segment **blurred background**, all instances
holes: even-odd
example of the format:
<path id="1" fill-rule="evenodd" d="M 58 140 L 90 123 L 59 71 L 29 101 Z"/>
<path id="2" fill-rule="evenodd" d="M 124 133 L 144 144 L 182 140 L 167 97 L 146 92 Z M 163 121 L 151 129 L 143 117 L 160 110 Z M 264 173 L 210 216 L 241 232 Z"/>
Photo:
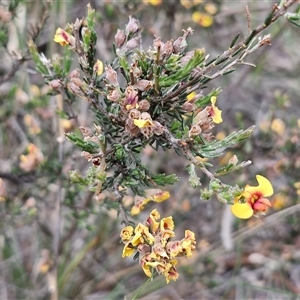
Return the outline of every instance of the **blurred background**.
<path id="1" fill-rule="evenodd" d="M 96 10 L 98 40 L 97 45 L 97 58 L 109 63 L 112 58 L 112 46 L 117 29 L 125 26 L 130 15 L 140 20 L 143 31 L 144 50 L 153 43 L 153 36 L 159 36 L 164 42 L 182 35 L 182 29 L 193 28 L 195 33 L 188 39 L 188 50 L 204 47 L 213 57 L 224 52 L 238 32 L 244 38 L 249 32 L 246 10 L 247 5 L 252 28 L 262 24 L 276 1 L 203 1 L 199 0 L 165 1 L 69 1 L 53 1 L 50 7 L 46 1 L 0 1 L 0 121 L 0 299 L 53 299 L 53 250 L 58 244 L 58 283 L 59 299 L 132 299 L 147 279 L 138 263 L 131 258 L 122 259 L 122 247 L 119 236 L 121 227 L 111 194 L 105 193 L 96 202 L 92 193 L 70 183 L 68 170 L 77 169 L 84 173 L 89 166 L 74 145 L 64 139 L 64 132 L 78 131 L 77 125 L 71 120 L 58 121 L 58 109 L 76 112 L 80 126 L 92 126 L 93 113 L 83 99 L 71 104 L 58 101 L 35 68 L 27 53 L 27 38 L 32 35 L 38 36 L 36 41 L 39 51 L 49 58 L 62 54 L 63 48 L 52 41 L 56 29 L 85 16 L 87 2 Z M 167 187 L 172 197 L 157 208 L 163 217 L 173 215 L 177 237 L 182 238 L 186 228 L 195 231 L 198 247 L 192 258 L 179 260 L 179 279 L 166 285 L 164 277 L 160 276 L 144 285 L 137 299 L 299 299 L 300 295 L 300 151 L 300 138 L 299 29 L 282 18 L 260 34 L 271 34 L 271 46 L 264 46 L 249 56 L 247 61 L 257 66 L 239 66 L 235 72 L 210 82 L 207 91 L 214 87 L 221 87 L 222 91 L 218 99 L 218 105 L 222 111 L 223 123 L 216 126 L 214 133 L 218 139 L 233 131 L 256 125 L 255 133 L 250 140 L 228 151 L 213 163 L 223 166 L 234 153 L 241 160 L 252 160 L 250 167 L 223 178 L 223 182 L 256 185 L 255 174 L 265 175 L 273 183 L 274 193 L 271 199 L 273 206 L 265 217 L 239 220 L 232 216 L 228 207 L 214 199 L 208 202 L 202 201 L 198 190 L 190 187 L 187 181 L 186 160 L 170 151 L 156 153 L 151 147 L 144 150 L 143 161 L 153 172 L 174 173 L 181 177 L 180 183 Z M 135 222 L 142 221 L 153 208 L 150 204 Z M 129 208 L 134 201 L 129 195 L 125 200 Z M 65 144 L 63 156 L 59 150 L 61 144 Z M 72 70 L 79 66 L 74 58 Z M 42 23 L 46 11 L 50 16 Z M 209 183 L 203 176 L 202 185 Z M 62 203 L 61 209 L 57 208 L 57 201 Z M 60 230 L 60 240 L 55 239 Z M 8 13 L 9 6 L 13 14 Z"/>

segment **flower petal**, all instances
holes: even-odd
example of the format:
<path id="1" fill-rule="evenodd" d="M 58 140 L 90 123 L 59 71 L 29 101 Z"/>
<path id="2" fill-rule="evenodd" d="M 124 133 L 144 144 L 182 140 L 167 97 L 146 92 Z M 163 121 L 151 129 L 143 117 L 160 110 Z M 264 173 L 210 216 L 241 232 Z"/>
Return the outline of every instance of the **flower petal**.
<path id="1" fill-rule="evenodd" d="M 137 127 L 142 128 L 143 128 L 150 125 L 151 127 L 152 123 L 150 120 L 146 119 L 147 120 L 136 120 L 138 119 L 134 120 L 134 123 Z"/>
<path id="2" fill-rule="evenodd" d="M 258 192 L 262 194 L 263 197 L 267 197 L 272 195 L 273 193 L 273 188 L 271 183 L 268 179 L 263 176 L 259 175 L 257 175 L 256 178 L 259 184 L 259 185 L 255 187 L 247 185 L 245 188 L 245 192 L 247 193 L 253 194 Z"/>
<path id="3" fill-rule="evenodd" d="M 257 175 L 256 178 L 259 184 L 260 189 L 263 194 L 264 197 L 267 197 L 272 195 L 273 193 L 273 188 L 271 182 L 266 178 L 260 175 Z"/>
<path id="4" fill-rule="evenodd" d="M 246 219 L 250 218 L 253 214 L 253 209 L 252 209 L 250 204 L 248 203 L 240 203 L 236 202 L 235 204 L 231 206 L 231 212 L 237 217 L 242 219 Z"/>

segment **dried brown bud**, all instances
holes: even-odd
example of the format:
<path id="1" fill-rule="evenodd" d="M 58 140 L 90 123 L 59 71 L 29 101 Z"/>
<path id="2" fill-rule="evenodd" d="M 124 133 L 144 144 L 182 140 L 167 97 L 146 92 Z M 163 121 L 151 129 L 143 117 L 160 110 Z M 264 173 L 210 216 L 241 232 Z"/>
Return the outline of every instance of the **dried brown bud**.
<path id="1" fill-rule="evenodd" d="M 149 120 L 147 119 L 152 120 L 151 115 L 149 113 L 145 112 L 143 112 L 140 117 L 140 119 L 145 120 Z"/>
<path id="2" fill-rule="evenodd" d="M 81 77 L 80 76 L 80 70 L 79 69 L 75 69 L 71 71 L 68 76 L 69 76 L 70 79 L 77 78 Z"/>
<path id="3" fill-rule="evenodd" d="M 128 119 L 130 118 L 126 119 L 125 124 L 125 131 L 129 133 L 132 136 L 137 136 L 139 134 L 140 130 L 134 123 L 133 119 Z"/>
<path id="4" fill-rule="evenodd" d="M 156 37 L 153 42 L 153 45 L 154 49 L 161 48 L 165 45 L 164 44 L 161 40 L 160 37 Z"/>
<path id="5" fill-rule="evenodd" d="M 59 80 L 55 79 L 56 80 L 53 80 L 49 82 L 49 86 L 54 90 L 56 90 L 60 88 L 62 86 Z"/>
<path id="6" fill-rule="evenodd" d="M 189 131 L 189 137 L 192 137 L 197 136 L 202 132 L 201 127 L 197 124 L 194 125 L 193 124 Z"/>
<path id="7" fill-rule="evenodd" d="M 186 111 L 187 112 L 191 112 L 195 111 L 197 107 L 196 106 L 196 105 L 188 101 L 186 102 L 182 105 L 182 109 Z"/>
<path id="8" fill-rule="evenodd" d="M 173 50 L 173 40 L 169 40 L 171 41 L 167 41 L 163 46 L 161 52 L 165 59 L 166 58 L 167 58 L 172 54 Z"/>
<path id="9" fill-rule="evenodd" d="M 116 90 L 112 90 L 112 92 L 111 90 L 107 96 L 107 100 L 108 99 L 111 101 L 116 102 L 120 99 L 120 95 L 118 91 Z"/>
<path id="10" fill-rule="evenodd" d="M 214 125 L 213 122 L 211 118 L 210 117 L 207 121 L 202 124 L 200 124 L 200 126 L 202 130 L 202 132 L 206 132 L 212 129 L 213 127 L 214 129 Z"/>
<path id="11" fill-rule="evenodd" d="M 116 45 L 118 48 L 122 46 L 124 43 L 126 39 L 126 36 L 123 30 L 118 29 L 116 34 L 115 37 L 115 41 Z"/>
<path id="12" fill-rule="evenodd" d="M 270 40 L 271 35 L 269 34 L 262 37 L 263 38 L 259 37 L 258 39 L 259 41 L 259 45 L 260 47 L 266 44 L 270 46 L 271 44 L 271 38 Z"/>
<path id="13" fill-rule="evenodd" d="M 154 127 L 150 126 L 145 126 L 147 127 L 140 128 L 140 132 L 147 138 L 150 138 L 154 133 Z"/>
<path id="14" fill-rule="evenodd" d="M 132 108 L 137 108 L 138 97 L 138 93 L 133 86 L 127 86 L 125 92 L 125 98 L 123 104 L 127 110 L 134 109 Z"/>
<path id="15" fill-rule="evenodd" d="M 175 42 L 173 44 L 173 51 L 175 54 L 183 52 L 187 46 L 187 42 L 186 41 L 183 37 L 178 37 L 180 38 L 177 38 Z"/>
<path id="16" fill-rule="evenodd" d="M 84 94 L 80 88 L 75 84 L 71 82 L 67 84 L 67 87 L 70 92 L 80 97 L 84 97 Z"/>
<path id="17" fill-rule="evenodd" d="M 141 91 L 145 91 L 149 89 L 154 85 L 153 81 L 146 80 L 142 79 L 143 80 L 139 80 L 136 84 L 135 82 L 134 87 L 140 90 Z"/>
<path id="18" fill-rule="evenodd" d="M 139 23 L 139 21 L 137 19 L 133 18 L 130 16 L 129 17 L 129 21 L 127 25 L 126 26 L 126 33 L 127 35 L 136 33 L 139 29 L 140 28 Z"/>
<path id="19" fill-rule="evenodd" d="M 117 73 L 110 65 L 106 67 L 105 68 L 106 74 L 106 78 L 112 85 L 117 86 L 118 86 Z"/>
<path id="20" fill-rule="evenodd" d="M 139 119 L 141 114 L 139 110 L 135 109 L 131 109 L 129 112 L 128 118 L 129 117 L 131 119 Z"/>
<path id="21" fill-rule="evenodd" d="M 74 77 L 75 78 L 71 78 L 71 82 L 75 84 L 76 86 L 81 87 L 85 84 L 84 83 L 80 78 Z"/>
<path id="22" fill-rule="evenodd" d="M 206 108 L 202 110 L 197 114 L 196 115 L 193 121 L 193 124 L 197 124 L 201 123 L 202 124 L 206 122 L 207 122 L 207 121 L 209 117 L 209 107 L 206 107 Z"/>
<path id="23" fill-rule="evenodd" d="M 151 247 L 147 244 L 139 244 L 137 248 L 137 250 L 142 254 L 140 255 L 144 255 L 147 254 L 151 252 Z"/>
<path id="24" fill-rule="evenodd" d="M 184 32 L 183 36 L 178 38 L 177 39 L 173 44 L 173 53 L 180 53 L 184 51 L 188 44 L 187 44 L 186 40 L 187 36 L 193 33 L 193 31 L 190 27 L 186 30 L 183 30 Z"/>
<path id="25" fill-rule="evenodd" d="M 92 136 L 93 134 L 92 130 L 90 128 L 82 126 L 79 127 L 79 128 L 81 131 L 84 137 L 88 136 Z"/>
<path id="26" fill-rule="evenodd" d="M 157 121 L 153 121 L 154 133 L 154 134 L 158 135 L 162 135 L 165 131 L 165 129 L 163 125 L 162 125 Z"/>
<path id="27" fill-rule="evenodd" d="M 142 72 L 142 71 L 138 66 L 137 62 L 135 62 L 131 64 L 130 72 L 132 72 L 132 73 L 135 78 L 139 78 L 141 76 Z"/>
<path id="28" fill-rule="evenodd" d="M 150 107 L 150 105 L 149 101 L 144 99 L 145 100 L 141 100 L 138 104 L 138 109 L 143 112 L 148 111 Z"/>

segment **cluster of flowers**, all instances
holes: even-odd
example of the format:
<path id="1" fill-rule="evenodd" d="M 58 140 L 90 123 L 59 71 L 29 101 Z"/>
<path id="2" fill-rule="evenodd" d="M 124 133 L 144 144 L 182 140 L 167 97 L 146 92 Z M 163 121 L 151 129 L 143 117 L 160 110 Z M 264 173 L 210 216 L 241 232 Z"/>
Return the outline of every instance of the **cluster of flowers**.
<path id="1" fill-rule="evenodd" d="M 139 260 L 144 272 L 148 277 L 152 277 L 155 271 L 159 274 L 163 274 L 165 277 L 168 284 L 170 280 L 176 280 L 179 275 L 176 266 L 177 262 L 176 258 L 182 256 L 190 258 L 195 248 L 196 243 L 195 238 L 195 234 L 189 230 L 185 230 L 185 236 L 182 240 L 171 241 L 172 238 L 175 237 L 173 220 L 171 216 L 160 220 L 160 215 L 158 211 L 154 209 L 144 223 L 139 223 L 135 228 L 132 226 L 127 226 L 123 228 L 120 235 L 123 243 L 125 244 L 122 256 L 127 257 L 133 255 L 137 250 L 139 254 Z"/>
<path id="2" fill-rule="evenodd" d="M 141 133 L 147 139 L 154 135 L 162 135 L 166 129 L 161 120 L 153 119 L 152 113 L 154 104 L 148 97 L 155 89 L 155 78 L 146 78 L 141 66 L 141 54 L 136 53 L 132 55 L 132 62 L 128 67 L 128 73 L 130 76 L 126 88 L 121 88 L 116 70 L 110 65 L 103 67 L 103 63 L 98 59 L 94 66 L 95 75 L 100 76 L 105 68 L 104 76 L 106 84 L 107 94 L 106 98 L 114 104 L 119 106 L 120 111 L 118 120 L 118 124 L 122 123 L 126 132 L 132 136 L 136 136 Z M 204 134 L 213 128 L 213 123 L 222 123 L 221 112 L 216 106 L 216 97 L 211 97 L 211 105 L 202 110 L 197 108 L 194 102 L 199 98 L 195 93 L 191 93 L 188 97 L 187 101 L 182 105 L 182 110 L 188 113 L 195 112 L 195 117 L 189 132 L 189 137 L 192 138 L 202 133 L 205 138 L 210 139 L 210 134 Z M 172 40 L 163 43 L 159 37 L 155 38 L 153 44 L 152 48 L 142 54 L 152 60 L 158 59 L 161 63 L 165 62 L 172 56 L 177 61 L 179 52 L 180 54 L 187 47 L 186 38 L 193 32 L 190 28 L 184 32 L 184 34 L 173 42 Z M 115 36 L 115 42 L 117 54 L 121 59 L 128 50 L 136 48 L 139 43 L 139 36 L 140 26 L 138 20 L 130 18 L 125 30 L 118 30 Z M 84 99 L 84 83 L 79 77 L 79 70 L 75 70 L 70 73 L 67 88 L 73 93 Z M 75 37 L 63 29 L 58 28 L 54 37 L 54 41 L 64 46 L 68 45 L 72 48 L 76 48 Z M 185 54 L 178 63 L 183 67 L 194 55 L 194 50 Z M 50 85 L 55 89 L 58 80 L 54 80 Z M 202 48 L 198 51 L 205 51 Z"/>

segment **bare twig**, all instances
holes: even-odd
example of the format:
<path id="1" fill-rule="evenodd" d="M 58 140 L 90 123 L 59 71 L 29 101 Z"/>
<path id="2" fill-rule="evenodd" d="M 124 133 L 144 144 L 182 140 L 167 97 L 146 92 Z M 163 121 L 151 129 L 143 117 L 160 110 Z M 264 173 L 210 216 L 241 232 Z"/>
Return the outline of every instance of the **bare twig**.
<path id="1" fill-rule="evenodd" d="M 219 62 L 220 61 L 232 58 L 232 55 L 237 52 L 247 48 L 250 41 L 262 31 L 268 27 L 273 23 L 280 17 L 286 13 L 288 8 L 294 4 L 298 2 L 298 0 L 291 0 L 284 2 L 282 6 L 274 5 L 271 12 L 264 23 L 258 26 L 254 29 L 241 41 L 231 48 L 223 52 L 218 58 Z M 216 66 L 213 62 L 211 64 L 204 68 L 200 71 L 198 73 L 194 78 L 180 86 L 175 92 L 171 93 L 164 97 L 157 99 L 157 101 L 166 101 L 170 100 L 179 95 L 184 91 L 191 86 L 195 85 L 203 76 L 210 73 Z M 216 76 L 212 77 L 215 78 Z"/>

